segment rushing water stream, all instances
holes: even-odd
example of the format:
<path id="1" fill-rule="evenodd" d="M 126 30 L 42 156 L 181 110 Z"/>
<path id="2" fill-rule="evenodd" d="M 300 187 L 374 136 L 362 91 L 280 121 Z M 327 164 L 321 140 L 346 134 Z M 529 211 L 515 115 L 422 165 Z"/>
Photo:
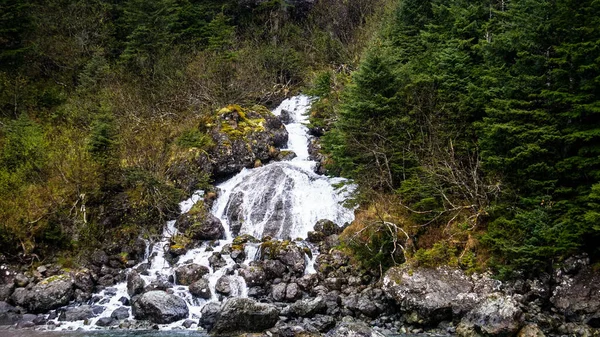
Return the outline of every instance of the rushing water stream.
<path id="1" fill-rule="evenodd" d="M 288 149 L 297 155 L 293 160 L 282 162 L 274 162 L 258 168 L 243 170 L 238 174 L 217 186 L 220 192 L 213 205 L 212 214 L 221 220 L 225 230 L 225 237 L 216 244 L 207 242 L 181 256 L 173 266 L 165 258 L 165 250 L 171 237 L 176 234 L 175 221 L 170 221 L 166 224 L 161 240 L 149 246 L 147 254 L 150 266 L 148 275 L 143 276 L 146 283 L 162 279 L 167 280 L 174 277 L 174 270 L 177 266 L 193 262 L 209 268 L 208 279 L 212 296 L 210 299 L 200 299 L 191 295 L 187 286 L 176 285 L 173 290 L 175 294 L 185 299 L 189 308 L 189 318 L 196 320 L 201 316 L 201 309 L 206 303 L 220 300 L 215 290 L 217 280 L 224 275 L 229 275 L 232 290 L 230 296 L 246 297 L 248 292 L 244 279 L 232 270 L 235 263 L 228 254 L 221 254 L 226 262 L 225 266 L 213 269 L 209 267 L 209 258 L 224 246 L 231 243 L 236 235 L 249 234 L 259 239 L 268 235 L 277 239 L 288 239 L 305 238 L 319 219 L 329 219 L 339 225 L 352 221 L 354 217 L 353 210 L 342 205 L 353 190 L 352 185 L 344 184 L 345 180 L 340 178 L 330 178 L 318 175 L 313 171 L 317 163 L 309 159 L 308 146 L 310 137 L 306 126 L 308 110 L 311 102 L 309 97 L 301 95 L 286 100 L 272 112 L 276 115 L 286 114 L 287 123 L 286 128 L 289 134 Z M 128 297 L 126 283 L 122 282 L 97 294 L 101 299 L 98 304 L 104 306 L 104 311 L 85 325 L 83 321 L 69 322 L 60 322 L 58 330 L 82 329 L 101 329 L 94 324 L 102 317 L 109 317 L 114 310 L 124 306 L 122 299 Z M 203 198 L 204 191 L 198 191 L 189 199 L 180 203 L 182 213 L 188 212 L 194 204 Z M 259 245 L 250 243 L 245 246 L 246 260 L 242 263 L 247 264 L 258 257 Z M 307 258 L 307 273 L 314 272 L 313 262 L 317 252 L 307 243 L 301 242 L 313 251 L 313 259 Z M 165 330 L 181 327 L 182 321 L 159 327 Z M 195 323 L 191 328 L 198 328 Z"/>

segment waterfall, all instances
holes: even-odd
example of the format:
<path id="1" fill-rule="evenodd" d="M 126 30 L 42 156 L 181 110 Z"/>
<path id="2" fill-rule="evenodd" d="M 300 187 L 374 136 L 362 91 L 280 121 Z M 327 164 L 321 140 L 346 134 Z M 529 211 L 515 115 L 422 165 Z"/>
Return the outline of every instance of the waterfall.
<path id="1" fill-rule="evenodd" d="M 222 254 L 226 265 L 215 268 L 210 267 L 209 258 L 232 242 L 237 235 L 248 234 L 258 239 L 268 236 L 277 239 L 304 239 L 319 219 L 329 219 L 340 226 L 354 219 L 354 210 L 343 205 L 355 188 L 344 179 L 321 176 L 314 172 L 317 163 L 309 159 L 308 145 L 311 140 L 306 126 L 311 100 L 309 96 L 300 95 L 285 100 L 272 112 L 283 120 L 289 135 L 286 150 L 295 152 L 296 157 L 289 161 L 275 162 L 253 169 L 244 169 L 240 173 L 218 185 L 219 196 L 214 202 L 211 213 L 221 221 L 225 230 L 224 239 L 213 242 L 205 242 L 198 248 L 187 251 L 173 266 L 165 259 L 165 249 L 171 237 L 176 234 L 175 221 L 170 221 L 166 224 L 161 240 L 154 243 L 148 251 L 149 273 L 143 277 L 147 284 L 158 279 L 167 280 L 174 277 L 174 269 L 184 264 L 195 263 L 209 268 L 208 281 L 212 296 L 210 299 L 199 299 L 190 294 L 187 286 L 175 285 L 173 289 L 175 294 L 185 299 L 190 310 L 189 319 L 199 319 L 204 304 L 221 300 L 215 290 L 218 280 L 225 275 L 229 278 L 232 296 L 248 297 L 248 290 L 244 280 L 235 269 L 236 262 L 227 254 Z M 89 321 L 89 326 L 80 322 L 62 322 L 60 329 L 94 329 L 96 321 L 102 317 L 109 317 L 112 311 L 122 305 L 120 298 L 128 297 L 126 283 L 120 283 L 95 295 L 104 298 L 100 302 L 106 307 L 103 313 Z M 204 192 L 199 190 L 190 198 L 180 203 L 182 213 L 189 212 L 195 203 L 203 198 Z M 260 244 L 246 243 L 244 265 L 252 262 L 257 256 Z M 310 243 L 301 242 L 313 252 L 312 260 L 308 258 L 306 273 L 314 273 L 313 262 L 318 252 Z M 175 322 L 162 328 L 181 328 L 181 322 Z"/>

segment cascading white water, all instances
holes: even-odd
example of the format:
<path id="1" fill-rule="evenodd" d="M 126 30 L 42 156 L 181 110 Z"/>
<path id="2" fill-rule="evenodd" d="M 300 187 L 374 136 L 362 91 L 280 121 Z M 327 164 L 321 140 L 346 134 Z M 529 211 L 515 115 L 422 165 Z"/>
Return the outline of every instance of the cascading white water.
<path id="1" fill-rule="evenodd" d="M 296 157 L 290 161 L 271 163 L 259 168 L 245 169 L 235 176 L 217 186 L 220 192 L 210 212 L 222 221 L 226 238 L 215 243 L 205 242 L 201 247 L 190 250 L 180 258 L 174 267 L 165 258 L 165 249 L 171 237 L 176 234 L 175 221 L 168 221 L 161 240 L 151 245 L 148 256 L 150 264 L 149 275 L 143 277 L 147 285 L 158 278 L 167 279 L 174 274 L 174 269 L 181 265 L 195 263 L 209 268 L 208 280 L 212 296 L 209 300 L 195 298 L 190 294 L 187 286 L 174 286 L 174 293 L 185 299 L 190 310 L 190 318 L 196 319 L 200 317 L 202 307 L 209 302 L 219 301 L 215 288 L 220 277 L 228 276 L 232 290 L 230 296 L 246 297 L 248 290 L 243 279 L 234 270 L 235 261 L 227 254 L 222 254 L 226 266 L 214 269 L 210 267 L 209 258 L 227 244 L 231 244 L 236 235 L 249 234 L 259 239 L 267 235 L 277 239 L 305 238 L 319 219 L 328 219 L 340 225 L 353 221 L 354 211 L 343 204 L 353 191 L 353 185 L 346 184 L 346 180 L 339 178 L 330 178 L 318 175 L 313 171 L 317 163 L 309 159 L 308 145 L 310 140 L 306 126 L 311 100 L 309 96 L 299 95 L 286 100 L 272 112 L 279 116 L 285 114 L 289 136 L 287 150 L 295 152 Z M 123 305 L 118 299 L 128 297 L 126 283 L 120 283 L 98 294 L 103 298 L 105 311 L 86 325 L 81 322 L 71 322 L 61 325 L 60 329 L 72 329 L 76 328 L 93 329 L 97 320 L 102 317 L 108 317 L 113 310 Z M 203 191 L 197 191 L 191 198 L 180 203 L 181 213 L 187 213 L 203 196 Z M 245 247 L 247 264 L 256 258 L 259 246 L 248 242 Z M 308 261 L 306 273 L 314 273 L 313 264 L 317 251 L 307 243 L 303 243 L 313 252 L 313 258 Z M 175 322 L 162 328 L 181 328 L 181 322 Z"/>

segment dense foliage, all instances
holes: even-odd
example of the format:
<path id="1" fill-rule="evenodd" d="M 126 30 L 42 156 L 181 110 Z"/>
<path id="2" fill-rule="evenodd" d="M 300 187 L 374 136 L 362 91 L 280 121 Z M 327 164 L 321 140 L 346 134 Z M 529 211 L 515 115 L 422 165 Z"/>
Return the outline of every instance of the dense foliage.
<path id="1" fill-rule="evenodd" d="M 212 144 L 205 132 L 205 117 L 217 108 L 230 104 L 273 104 L 300 87 L 319 69 L 346 67 L 357 60 L 369 32 L 369 24 L 384 1 L 361 0 L 357 1 L 328 0 L 318 1 L 158 0 L 154 1 L 72 0 L 0 0 L 0 253 L 27 261 L 84 250 L 108 242 L 133 240 L 141 234 L 151 235 L 178 212 L 177 202 L 190 191 L 190 186 L 183 186 L 180 181 L 198 181 L 205 186 L 210 180 L 209 173 L 196 170 L 198 177 L 179 179 L 171 168 L 174 160 L 190 152 L 191 147 L 201 151 Z"/>
<path id="2" fill-rule="evenodd" d="M 459 263 L 471 268 L 473 263 L 494 266 L 503 276 L 522 269 L 531 272 L 546 268 L 568 256 L 583 252 L 599 258 L 598 191 L 600 175 L 600 3 L 596 1 L 476 1 L 402 0 L 386 28 L 368 50 L 350 82 L 340 94 L 341 100 L 330 111 L 329 131 L 324 141 L 330 156 L 330 169 L 359 180 L 366 196 L 375 193 L 396 194 L 404 208 L 395 217 L 411 219 L 411 223 L 403 225 L 415 246 L 409 252 L 417 263 L 444 247 L 445 263 Z"/>

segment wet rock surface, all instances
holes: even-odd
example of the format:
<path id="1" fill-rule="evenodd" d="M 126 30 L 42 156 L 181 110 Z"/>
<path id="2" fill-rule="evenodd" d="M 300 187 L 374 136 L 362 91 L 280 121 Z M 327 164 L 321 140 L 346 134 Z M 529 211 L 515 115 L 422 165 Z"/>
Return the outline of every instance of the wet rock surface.
<path id="1" fill-rule="evenodd" d="M 231 298 L 223 304 L 216 318 L 213 326 L 210 332 L 216 334 L 221 334 L 235 332 L 258 332 L 263 331 L 272 327 L 276 324 L 279 318 L 279 311 L 273 304 L 259 303 L 249 298 Z"/>
<path id="2" fill-rule="evenodd" d="M 148 320 L 154 323 L 165 324 L 180 320 L 188 317 L 189 311 L 187 304 L 181 297 L 161 291 L 150 291 L 134 299 L 132 305 L 132 313 L 136 319 Z"/>

